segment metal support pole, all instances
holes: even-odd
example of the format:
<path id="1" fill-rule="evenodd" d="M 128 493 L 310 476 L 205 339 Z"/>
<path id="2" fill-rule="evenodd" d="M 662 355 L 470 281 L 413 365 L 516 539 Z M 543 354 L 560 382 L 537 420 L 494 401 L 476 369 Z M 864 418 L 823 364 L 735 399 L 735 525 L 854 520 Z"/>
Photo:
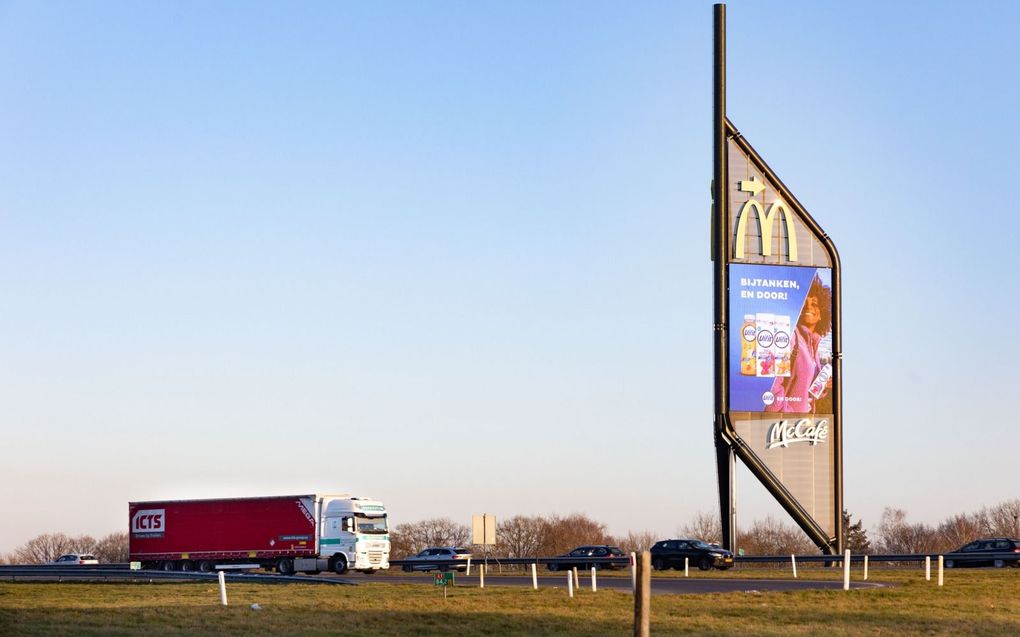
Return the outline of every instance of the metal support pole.
<path id="1" fill-rule="evenodd" d="M 726 409 L 728 405 L 727 384 L 728 363 L 727 354 L 727 322 L 728 302 L 727 295 L 728 224 L 729 220 L 727 190 L 728 179 L 726 137 L 725 4 L 714 4 L 713 138 L 713 169 L 712 192 L 713 199 L 712 238 L 712 258 L 714 262 L 714 329 L 715 420 L 715 433 L 722 541 L 724 549 L 736 551 L 736 534 L 733 497 L 734 457 L 732 448 L 725 435 L 728 429 Z"/>

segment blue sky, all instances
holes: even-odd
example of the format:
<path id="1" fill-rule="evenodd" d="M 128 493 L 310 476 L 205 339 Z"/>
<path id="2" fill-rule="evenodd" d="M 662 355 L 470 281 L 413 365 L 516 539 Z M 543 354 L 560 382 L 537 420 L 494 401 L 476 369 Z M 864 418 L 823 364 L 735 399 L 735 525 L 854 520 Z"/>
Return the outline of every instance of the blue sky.
<path id="1" fill-rule="evenodd" d="M 712 441 L 712 302 L 709 245 L 712 3 L 708 2 L 574 2 L 483 3 L 0 2 L 0 216 L 0 509 L 11 512 L 0 527 L 0 552 L 46 531 L 101 534 L 125 528 L 128 500 L 347 490 L 385 500 L 395 523 L 442 515 L 467 523 L 472 513 L 587 513 L 617 532 L 648 530 L 664 535 L 717 503 Z M 1019 496 L 1009 457 L 996 449 L 1013 440 L 1013 326 L 1019 312 L 1010 158 L 1019 138 L 1012 29 L 1020 11 L 1013 3 L 843 3 L 731 2 L 728 6 L 729 116 L 836 241 L 843 259 L 846 505 L 870 527 L 888 505 L 926 523 Z M 738 476 L 738 523 L 781 512 L 745 472 Z"/>

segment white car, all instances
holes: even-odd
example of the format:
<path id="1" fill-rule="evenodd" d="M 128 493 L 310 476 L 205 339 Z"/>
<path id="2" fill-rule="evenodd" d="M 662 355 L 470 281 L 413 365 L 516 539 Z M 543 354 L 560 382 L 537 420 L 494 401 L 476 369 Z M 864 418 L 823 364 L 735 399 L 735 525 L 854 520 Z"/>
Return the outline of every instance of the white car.
<path id="1" fill-rule="evenodd" d="M 455 569 L 464 572 L 467 568 L 467 560 L 473 556 L 467 549 L 458 547 L 431 547 L 421 551 L 418 555 L 405 559 L 415 563 L 405 564 L 401 567 L 406 573 L 417 570 L 426 571 L 434 570 L 441 571 L 451 571 Z"/>
<path id="2" fill-rule="evenodd" d="M 47 563 L 48 565 L 69 566 L 77 565 L 98 564 L 99 562 L 97 558 L 91 554 L 70 553 L 63 555 L 52 561 Z"/>

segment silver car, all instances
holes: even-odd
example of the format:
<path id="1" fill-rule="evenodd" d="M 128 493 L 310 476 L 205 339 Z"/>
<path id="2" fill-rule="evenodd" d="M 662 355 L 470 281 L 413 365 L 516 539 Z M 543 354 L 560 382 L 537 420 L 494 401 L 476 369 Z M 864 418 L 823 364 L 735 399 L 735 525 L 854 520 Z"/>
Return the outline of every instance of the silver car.
<path id="1" fill-rule="evenodd" d="M 450 571 L 455 569 L 462 572 L 467 570 L 467 560 L 473 556 L 467 549 L 459 547 L 428 547 L 415 556 L 405 559 L 408 563 L 402 565 L 402 569 L 406 572 L 435 570 L 440 571 Z"/>
<path id="2" fill-rule="evenodd" d="M 93 555 L 89 554 L 70 553 L 61 556 L 54 560 L 46 563 L 49 565 L 66 566 L 83 565 L 90 564 L 94 565 L 99 563 L 98 559 Z"/>

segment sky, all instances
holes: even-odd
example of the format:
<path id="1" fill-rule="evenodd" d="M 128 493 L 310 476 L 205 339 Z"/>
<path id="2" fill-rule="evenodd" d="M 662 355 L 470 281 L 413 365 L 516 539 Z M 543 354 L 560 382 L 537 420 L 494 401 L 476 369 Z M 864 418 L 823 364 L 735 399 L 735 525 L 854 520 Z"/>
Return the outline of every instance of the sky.
<path id="1" fill-rule="evenodd" d="M 347 491 L 385 501 L 393 524 L 443 516 L 468 525 L 472 514 L 588 514 L 616 533 L 647 530 L 667 538 L 698 514 L 718 511 L 713 441 L 711 205 L 712 11 L 711 2 L 459 2 L 0 2 L 0 553 L 45 532 L 100 535 L 126 530 L 128 501 Z M 843 262 L 845 504 L 870 529 L 887 506 L 904 509 L 911 521 L 931 523 L 1020 496 L 1012 454 L 1018 302 L 1017 221 L 1009 158 L 1020 142 L 1014 37 L 1020 6 L 1010 2 L 729 2 L 728 6 L 728 116 L 834 240 Z M 737 474 L 738 525 L 784 513 L 745 470 Z"/>

